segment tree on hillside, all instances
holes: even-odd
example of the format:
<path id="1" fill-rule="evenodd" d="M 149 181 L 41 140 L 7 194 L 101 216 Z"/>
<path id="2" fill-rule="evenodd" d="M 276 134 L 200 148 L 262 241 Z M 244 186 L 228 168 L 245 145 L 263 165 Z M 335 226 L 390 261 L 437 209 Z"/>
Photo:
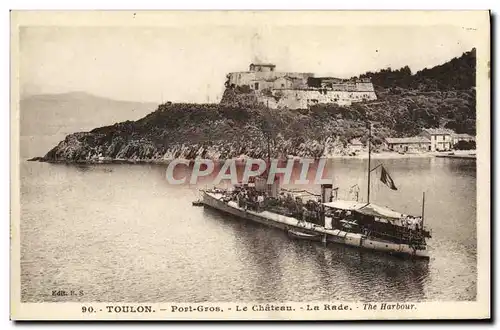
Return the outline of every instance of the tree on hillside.
<path id="1" fill-rule="evenodd" d="M 383 69 L 377 72 L 367 72 L 358 76 L 361 78 L 370 78 L 373 84 L 387 89 L 395 87 L 416 89 L 422 91 L 434 91 L 439 90 L 443 91 L 450 90 L 466 90 L 475 86 L 476 56 L 476 50 L 474 47 L 471 51 L 463 53 L 460 57 L 457 57 L 441 65 L 436 66 L 432 68 L 426 68 L 412 75 L 410 68 L 406 66 L 397 70 L 389 68 Z"/>

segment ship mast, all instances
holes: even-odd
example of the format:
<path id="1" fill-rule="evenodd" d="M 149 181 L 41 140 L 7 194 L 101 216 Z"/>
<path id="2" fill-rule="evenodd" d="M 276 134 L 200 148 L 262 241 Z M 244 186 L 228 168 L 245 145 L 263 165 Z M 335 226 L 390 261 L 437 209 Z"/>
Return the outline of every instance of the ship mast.
<path id="1" fill-rule="evenodd" d="M 268 131 L 266 135 L 267 135 L 267 142 L 268 164 L 269 168 L 271 166 L 271 162 L 270 147 L 270 128 L 268 124 Z M 269 102 L 267 99 L 267 109 L 268 115 L 270 115 L 269 106 Z"/>
<path id="2" fill-rule="evenodd" d="M 371 138 L 372 124 L 370 121 L 369 126 L 368 146 L 368 156 L 367 183 L 367 205 L 370 201 L 370 186 L 371 166 Z"/>
<path id="3" fill-rule="evenodd" d="M 423 230 L 424 222 L 425 206 L 425 192 L 423 192 L 422 201 L 422 212 L 421 210 L 422 218 L 422 222 L 421 224 Z"/>
<path id="4" fill-rule="evenodd" d="M 271 152 L 270 141 L 271 127 L 271 123 L 269 107 L 269 101 L 267 100 L 266 106 L 267 114 L 266 112 L 267 119 L 266 128 L 267 150 L 267 164 L 266 168 L 267 176 L 269 176 L 271 165 Z M 273 184 L 271 184 L 267 183 L 267 194 L 272 197 L 274 182 L 273 180 Z"/>

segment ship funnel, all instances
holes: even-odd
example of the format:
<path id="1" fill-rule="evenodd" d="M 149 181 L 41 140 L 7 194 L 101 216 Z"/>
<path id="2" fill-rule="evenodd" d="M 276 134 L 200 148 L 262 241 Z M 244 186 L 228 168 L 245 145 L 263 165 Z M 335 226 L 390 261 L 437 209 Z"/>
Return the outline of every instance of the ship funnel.
<path id="1" fill-rule="evenodd" d="M 321 187 L 321 202 L 323 203 L 327 203 L 332 201 L 333 187 L 333 185 L 331 184 L 322 184 Z"/>

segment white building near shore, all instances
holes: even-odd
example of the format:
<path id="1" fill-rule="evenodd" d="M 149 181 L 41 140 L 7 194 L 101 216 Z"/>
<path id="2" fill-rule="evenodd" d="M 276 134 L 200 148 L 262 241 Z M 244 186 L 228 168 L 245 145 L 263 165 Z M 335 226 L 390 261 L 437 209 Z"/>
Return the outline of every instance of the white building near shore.
<path id="1" fill-rule="evenodd" d="M 429 139 L 431 144 L 431 151 L 448 151 L 452 149 L 453 145 L 452 134 L 456 134 L 452 130 L 443 128 L 428 128 L 424 129 L 420 135 L 425 137 Z"/>

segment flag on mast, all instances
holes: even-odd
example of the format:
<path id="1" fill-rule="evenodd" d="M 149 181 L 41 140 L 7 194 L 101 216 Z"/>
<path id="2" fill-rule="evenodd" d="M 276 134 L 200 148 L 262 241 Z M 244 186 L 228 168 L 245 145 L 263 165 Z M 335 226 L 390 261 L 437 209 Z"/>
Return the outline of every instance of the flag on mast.
<path id="1" fill-rule="evenodd" d="M 391 177 L 387 171 L 384 167 L 385 166 L 381 166 L 381 175 L 380 180 L 391 189 L 393 190 L 397 190 L 397 188 L 394 183 L 394 181 Z"/>

